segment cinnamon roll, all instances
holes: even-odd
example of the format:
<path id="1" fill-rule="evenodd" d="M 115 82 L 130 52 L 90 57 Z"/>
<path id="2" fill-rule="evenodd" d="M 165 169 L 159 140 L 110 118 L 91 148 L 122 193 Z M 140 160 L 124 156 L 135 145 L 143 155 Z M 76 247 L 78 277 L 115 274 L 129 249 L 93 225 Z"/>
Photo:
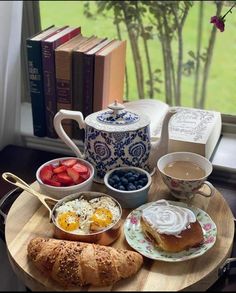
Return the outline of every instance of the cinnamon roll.
<path id="1" fill-rule="evenodd" d="M 179 252 L 187 249 L 193 247 L 200 245 L 203 241 L 203 232 L 200 224 L 196 218 L 195 214 L 190 209 L 170 204 L 167 200 L 159 200 L 154 202 L 142 211 L 141 221 L 141 225 L 144 232 L 148 237 L 154 240 L 156 245 L 161 249 L 168 252 Z"/>

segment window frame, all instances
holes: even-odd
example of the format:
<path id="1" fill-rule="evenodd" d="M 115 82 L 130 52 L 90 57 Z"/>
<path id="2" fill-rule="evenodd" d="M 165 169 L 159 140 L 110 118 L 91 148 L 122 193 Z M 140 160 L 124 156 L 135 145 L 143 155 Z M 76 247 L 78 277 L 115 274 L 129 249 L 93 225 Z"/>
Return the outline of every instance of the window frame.
<path id="1" fill-rule="evenodd" d="M 23 6 L 23 12 L 22 35 L 21 59 L 22 65 L 22 94 L 21 99 L 22 103 L 27 102 L 31 103 L 30 98 L 29 90 L 28 73 L 27 55 L 25 43 L 26 38 L 31 36 L 40 31 L 41 31 L 41 24 L 40 5 L 39 1 L 24 1 Z M 227 133 L 236 134 L 236 115 L 221 113 L 222 121 L 222 134 Z M 210 110 L 209 108 L 205 110 Z"/>

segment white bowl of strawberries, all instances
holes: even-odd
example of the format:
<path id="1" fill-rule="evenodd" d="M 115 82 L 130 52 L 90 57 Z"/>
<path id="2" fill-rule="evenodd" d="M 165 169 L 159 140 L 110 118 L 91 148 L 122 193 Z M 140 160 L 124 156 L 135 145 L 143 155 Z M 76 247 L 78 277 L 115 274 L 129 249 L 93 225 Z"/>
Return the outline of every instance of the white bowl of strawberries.
<path id="1" fill-rule="evenodd" d="M 94 175 L 94 168 L 88 161 L 75 157 L 63 157 L 48 161 L 39 167 L 36 173 L 36 179 L 39 184 L 41 193 L 51 196 L 57 199 L 60 199 L 67 195 L 82 191 L 87 191 L 91 190 L 91 186 L 93 181 Z"/>

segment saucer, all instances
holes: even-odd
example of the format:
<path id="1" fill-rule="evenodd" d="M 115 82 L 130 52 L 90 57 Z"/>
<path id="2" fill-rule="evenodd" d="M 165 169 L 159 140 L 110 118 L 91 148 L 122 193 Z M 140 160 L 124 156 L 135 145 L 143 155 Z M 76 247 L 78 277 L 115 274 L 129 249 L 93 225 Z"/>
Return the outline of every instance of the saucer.
<path id="1" fill-rule="evenodd" d="M 141 254 L 146 257 L 154 260 L 158 260 L 168 262 L 180 262 L 192 259 L 201 256 L 214 246 L 217 236 L 217 228 L 215 223 L 207 213 L 201 209 L 194 206 L 190 206 L 183 202 L 169 201 L 173 205 L 190 208 L 196 216 L 202 228 L 204 237 L 204 241 L 201 245 L 184 250 L 180 252 L 166 252 L 157 247 L 153 241 L 146 236 L 142 229 L 141 221 L 142 210 L 152 204 L 152 202 L 147 203 L 131 211 L 131 212 L 127 217 L 124 223 L 124 232 L 125 238 L 129 245 L 135 250 Z"/>

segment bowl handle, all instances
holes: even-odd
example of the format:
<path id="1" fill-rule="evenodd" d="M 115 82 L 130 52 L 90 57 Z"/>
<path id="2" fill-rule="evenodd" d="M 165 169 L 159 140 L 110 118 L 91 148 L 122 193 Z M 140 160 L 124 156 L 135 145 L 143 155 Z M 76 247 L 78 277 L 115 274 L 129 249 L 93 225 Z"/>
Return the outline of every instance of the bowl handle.
<path id="1" fill-rule="evenodd" d="M 56 114 L 53 121 L 55 130 L 60 138 L 64 141 L 67 146 L 76 154 L 76 156 L 83 159 L 84 158 L 84 154 L 82 154 L 78 147 L 75 144 L 69 137 L 64 130 L 62 126 L 62 120 L 67 119 L 71 119 L 77 121 L 78 124 L 81 129 L 85 128 L 85 123 L 84 121 L 82 112 L 76 111 L 67 110 L 61 109 Z"/>
<path id="2" fill-rule="evenodd" d="M 2 223 L 4 226 L 6 221 L 7 215 L 8 214 L 3 211 L 3 207 L 7 202 L 8 204 L 8 200 L 14 195 L 19 193 L 19 195 L 22 191 L 21 188 L 18 187 L 16 188 L 12 190 L 11 190 L 4 195 L 0 200 L 0 217 L 1 215 L 3 219 Z M 0 230 L 0 233 L 1 231 L 4 235 L 4 233 Z"/>
<path id="3" fill-rule="evenodd" d="M 46 208 L 48 209 L 50 219 L 51 221 L 52 211 L 49 205 L 54 205 L 59 201 L 55 199 L 42 194 L 36 191 L 32 188 L 24 181 L 12 173 L 6 172 L 2 174 L 2 178 L 6 181 L 18 187 L 19 187 L 33 195 L 37 197 Z"/>

